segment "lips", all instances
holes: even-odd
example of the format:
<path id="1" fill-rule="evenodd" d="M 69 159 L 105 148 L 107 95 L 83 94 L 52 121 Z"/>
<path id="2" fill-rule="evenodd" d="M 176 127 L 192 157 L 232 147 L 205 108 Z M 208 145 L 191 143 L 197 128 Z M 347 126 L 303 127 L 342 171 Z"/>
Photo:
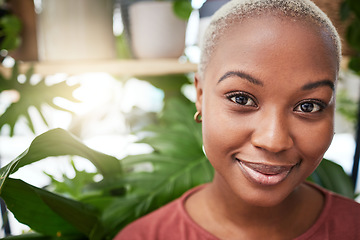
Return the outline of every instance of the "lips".
<path id="1" fill-rule="evenodd" d="M 257 163 L 252 163 L 239 160 L 237 160 L 240 167 L 240 168 L 246 177 L 251 181 L 258 184 L 267 185 L 275 185 L 285 180 L 295 165 L 286 166 L 270 165 L 263 164 Z"/>

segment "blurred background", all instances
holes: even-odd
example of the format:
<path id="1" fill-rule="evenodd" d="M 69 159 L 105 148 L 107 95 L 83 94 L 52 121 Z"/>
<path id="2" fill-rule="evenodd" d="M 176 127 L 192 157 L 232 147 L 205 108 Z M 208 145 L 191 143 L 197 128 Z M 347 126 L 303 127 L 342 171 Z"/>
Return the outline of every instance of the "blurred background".
<path id="1" fill-rule="evenodd" d="M 145 135 L 138 131 L 147 126 L 158 123 L 167 101 L 173 97 L 185 102 L 194 102 L 195 92 L 192 83 L 199 59 L 199 41 L 212 13 L 227 1 L 223 0 L 176 0 L 172 1 L 110 0 L 1 0 L 0 7 L 0 163 L 2 168 L 26 150 L 35 137 L 51 129 L 60 128 L 67 130 L 91 148 L 120 159 L 127 156 L 151 153 L 155 149 L 151 145 L 137 142 Z M 353 1 L 314 0 L 332 19 L 343 39 L 344 53 L 337 93 L 336 130 L 334 140 L 324 157 L 339 164 L 356 184 L 358 175 L 356 163 L 359 157 L 357 152 L 360 76 L 360 3 Z M 96 167 L 90 162 L 80 157 L 50 157 L 19 170 L 11 176 L 40 188 L 56 188 L 56 183 L 74 179 L 83 172 L 89 173 L 94 179 L 99 178 Z M 29 231 L 29 227 L 18 222 L 9 211 L 8 226 L 4 225 L 0 237 L 10 233 L 16 235 Z M 355 193 L 360 189 L 358 184 Z"/>

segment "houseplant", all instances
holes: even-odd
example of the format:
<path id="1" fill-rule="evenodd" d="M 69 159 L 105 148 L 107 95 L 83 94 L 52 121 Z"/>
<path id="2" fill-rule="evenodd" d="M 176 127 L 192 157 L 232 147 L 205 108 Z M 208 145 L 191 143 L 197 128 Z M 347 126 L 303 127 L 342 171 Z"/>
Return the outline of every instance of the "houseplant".
<path id="1" fill-rule="evenodd" d="M 115 40 L 113 32 L 113 0 L 107 0 L 102 1 L 94 0 L 80 0 L 76 1 L 66 0 L 61 1 L 53 0 L 36 1 L 37 21 L 37 35 L 39 55 L 39 61 L 84 60 L 99 60 L 115 58 Z"/>
<path id="2" fill-rule="evenodd" d="M 158 1 L 127 0 L 123 1 L 120 1 L 122 5 L 122 18 L 125 25 L 125 30 L 129 40 L 129 44 L 132 50 L 134 57 L 142 59 L 145 58 L 177 58 L 181 56 L 185 48 L 185 40 L 187 21 L 190 16 L 192 10 L 191 1 L 186 0 Z"/>

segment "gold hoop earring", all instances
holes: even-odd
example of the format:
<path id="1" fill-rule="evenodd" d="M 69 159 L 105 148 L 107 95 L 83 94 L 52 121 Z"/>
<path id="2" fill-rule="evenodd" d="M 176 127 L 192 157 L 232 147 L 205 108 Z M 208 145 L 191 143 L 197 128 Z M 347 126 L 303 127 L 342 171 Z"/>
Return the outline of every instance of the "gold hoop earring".
<path id="1" fill-rule="evenodd" d="M 202 122 L 201 113 L 197 111 L 194 115 L 194 119 L 197 123 L 201 123 Z"/>

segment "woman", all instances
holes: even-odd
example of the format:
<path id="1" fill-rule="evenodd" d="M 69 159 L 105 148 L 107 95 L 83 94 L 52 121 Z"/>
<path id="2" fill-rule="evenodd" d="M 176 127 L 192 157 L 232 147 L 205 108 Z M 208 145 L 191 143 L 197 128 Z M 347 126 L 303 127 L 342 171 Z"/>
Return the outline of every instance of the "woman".
<path id="1" fill-rule="evenodd" d="M 319 164 L 333 137 L 335 98 L 335 87 L 339 72 L 341 48 L 338 34 L 326 15 L 308 0 L 232 0 L 215 14 L 203 40 L 201 62 L 195 80 L 197 94 L 195 119 L 202 122 L 204 150 L 215 171 L 213 182 L 188 191 L 180 198 L 126 227 L 115 239 L 360 239 L 360 208 L 357 203 L 305 182 L 307 178 Z"/>

